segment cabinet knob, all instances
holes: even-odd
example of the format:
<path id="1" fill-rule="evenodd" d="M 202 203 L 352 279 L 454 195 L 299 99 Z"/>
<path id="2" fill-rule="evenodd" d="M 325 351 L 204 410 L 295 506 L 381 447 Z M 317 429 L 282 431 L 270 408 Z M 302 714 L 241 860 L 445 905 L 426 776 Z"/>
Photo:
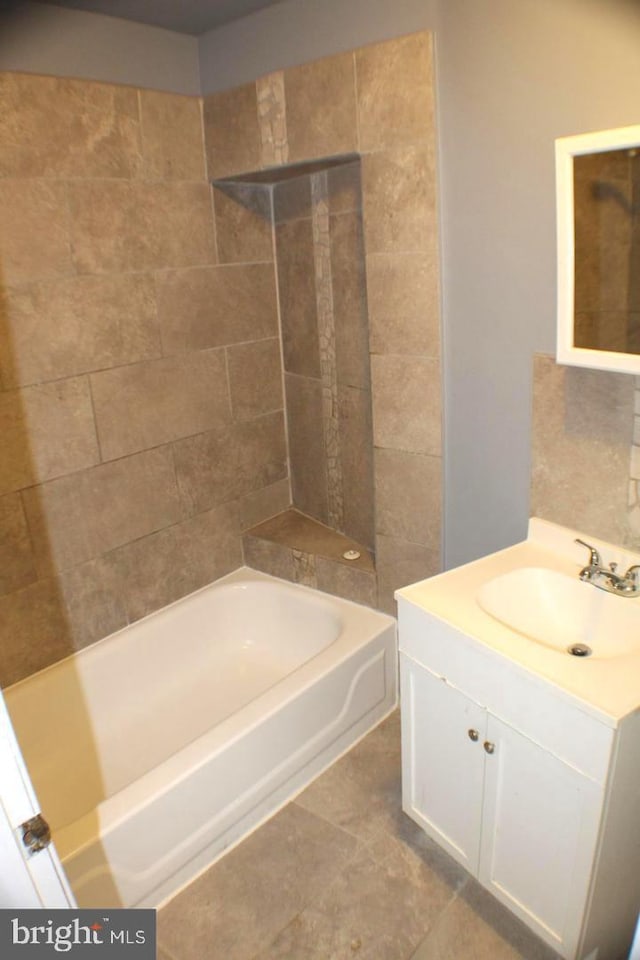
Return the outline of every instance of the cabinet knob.
<path id="1" fill-rule="evenodd" d="M 479 734 L 477 730 L 473 729 L 469 729 L 468 731 L 468 735 L 470 739 L 474 742 L 477 742 L 479 738 Z"/>
<path id="2" fill-rule="evenodd" d="M 495 744 L 489 741 L 485 741 L 483 745 L 484 746 L 484 750 L 489 754 L 493 754 L 495 750 Z"/>

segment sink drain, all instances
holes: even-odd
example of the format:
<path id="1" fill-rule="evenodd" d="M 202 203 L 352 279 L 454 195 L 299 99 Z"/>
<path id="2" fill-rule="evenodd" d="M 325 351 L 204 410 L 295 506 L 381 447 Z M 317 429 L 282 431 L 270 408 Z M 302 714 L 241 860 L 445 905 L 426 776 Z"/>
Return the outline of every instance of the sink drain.
<path id="1" fill-rule="evenodd" d="M 567 652 L 576 657 L 589 657 L 592 653 L 592 649 L 588 645 L 581 643 L 577 643 L 572 645 L 567 648 Z"/>

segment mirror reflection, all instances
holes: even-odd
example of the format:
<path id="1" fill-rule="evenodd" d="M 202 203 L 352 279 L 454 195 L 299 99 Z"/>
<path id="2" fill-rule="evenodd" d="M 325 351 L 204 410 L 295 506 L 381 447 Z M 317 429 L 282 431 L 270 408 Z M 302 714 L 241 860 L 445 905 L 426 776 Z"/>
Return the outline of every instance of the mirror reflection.
<path id="1" fill-rule="evenodd" d="M 573 166 L 575 259 L 574 264 L 574 347 L 640 355 L 640 149 L 633 147 L 574 156 Z"/>

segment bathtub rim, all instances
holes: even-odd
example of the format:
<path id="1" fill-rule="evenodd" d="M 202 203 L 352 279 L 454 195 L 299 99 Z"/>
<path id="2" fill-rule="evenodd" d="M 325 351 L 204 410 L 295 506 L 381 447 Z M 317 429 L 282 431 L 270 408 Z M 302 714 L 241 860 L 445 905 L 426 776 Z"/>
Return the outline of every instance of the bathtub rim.
<path id="1" fill-rule="evenodd" d="M 60 669 L 70 661 L 87 658 L 94 652 L 123 634 L 186 602 L 219 586 L 240 581 L 257 582 L 274 582 L 286 588 L 304 592 L 316 602 L 326 601 L 329 609 L 335 604 L 334 612 L 339 616 L 344 604 L 347 610 L 352 607 L 386 619 L 391 624 L 397 624 L 397 618 L 378 610 L 301 583 L 297 583 L 251 568 L 245 564 L 232 571 L 140 618 L 132 621 L 119 629 L 68 654 L 64 657 L 2 688 L 5 698 L 35 679 Z"/>

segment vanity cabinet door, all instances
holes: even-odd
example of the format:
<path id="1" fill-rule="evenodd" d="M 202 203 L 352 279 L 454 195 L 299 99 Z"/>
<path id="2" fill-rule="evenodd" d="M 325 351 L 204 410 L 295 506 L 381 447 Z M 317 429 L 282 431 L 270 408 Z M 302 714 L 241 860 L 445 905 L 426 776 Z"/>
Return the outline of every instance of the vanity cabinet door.
<path id="1" fill-rule="evenodd" d="M 588 893 L 602 804 L 603 788 L 495 717 L 488 715 L 487 739 L 491 752 L 486 754 L 483 819 L 479 879 L 491 892 L 564 956 L 575 956 Z"/>
<path id="2" fill-rule="evenodd" d="M 403 808 L 425 831 L 453 857 L 476 876 L 478 869 L 481 827 L 485 733 L 487 715 L 484 709 L 445 681 L 402 655 L 401 660 Z"/>

